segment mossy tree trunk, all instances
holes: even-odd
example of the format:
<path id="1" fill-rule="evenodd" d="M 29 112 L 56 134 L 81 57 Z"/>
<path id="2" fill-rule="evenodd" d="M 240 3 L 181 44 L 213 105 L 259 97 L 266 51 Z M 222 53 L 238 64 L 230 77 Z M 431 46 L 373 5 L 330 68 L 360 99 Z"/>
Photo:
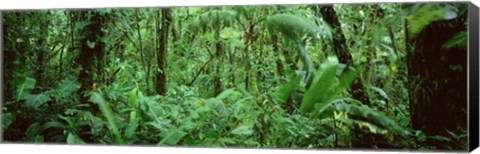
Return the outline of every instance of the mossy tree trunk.
<path id="1" fill-rule="evenodd" d="M 80 54 L 76 60 L 77 64 L 80 64 L 81 69 L 78 76 L 82 86 L 79 92 L 81 98 L 81 102 L 86 103 L 88 100 L 88 98 L 84 97 L 84 92 L 91 91 L 94 83 L 100 85 L 102 80 L 104 66 L 103 68 L 104 49 L 105 43 L 100 39 L 104 36 L 104 32 L 102 31 L 103 21 L 104 18 L 96 11 L 86 10 L 78 13 L 80 21 L 85 22 L 90 22 L 92 23 L 84 27 L 79 31 L 80 38 Z"/>
<path id="2" fill-rule="evenodd" d="M 430 23 L 416 37 L 408 39 L 406 44 L 412 47 L 407 57 L 408 73 L 408 78 L 411 83 L 409 87 L 410 111 L 412 126 L 415 129 L 423 131 L 428 135 L 436 135 L 449 136 L 447 130 L 457 133 L 464 131 L 467 126 L 466 108 L 467 104 L 467 49 L 463 47 L 442 48 L 442 46 L 460 32 L 466 31 L 466 10 L 464 14 L 452 20 L 442 20 Z M 442 144 L 437 140 L 428 140 L 427 144 L 438 146 Z"/>
<path id="3" fill-rule="evenodd" d="M 157 64 L 161 72 L 157 72 L 156 79 L 156 89 L 157 93 L 161 95 L 165 95 L 167 91 L 166 89 L 167 81 L 167 60 L 168 46 L 168 42 L 169 30 L 172 19 L 171 16 L 171 10 L 167 8 L 165 8 L 161 10 L 162 16 L 160 33 L 158 53 L 157 56 Z"/>
<path id="4" fill-rule="evenodd" d="M 49 23 L 48 19 L 49 13 L 47 12 L 45 13 L 41 13 L 37 15 L 39 18 L 38 31 L 39 29 L 40 36 L 37 40 L 36 45 L 37 43 L 36 52 L 36 61 L 37 65 L 36 66 L 35 77 L 37 85 L 37 86 L 41 87 L 45 85 L 44 78 L 44 67 L 45 55 L 47 54 L 48 50 L 47 51 L 48 46 L 47 44 L 48 30 L 44 30 L 44 29 L 48 29 Z M 37 89 L 39 91 L 36 91 L 41 93 L 42 89 Z"/>
<path id="5" fill-rule="evenodd" d="M 321 5 L 316 7 L 323 20 L 325 20 L 333 29 L 333 47 L 334 51 L 338 58 L 340 63 L 346 64 L 352 66 L 356 65 L 352 62 L 352 57 L 348 50 L 345 36 L 344 36 L 339 20 L 333 7 L 333 5 Z M 351 86 L 350 92 L 354 99 L 357 99 L 365 104 L 370 105 L 367 95 L 365 91 L 364 86 L 360 79 L 361 78 L 357 78 Z"/>

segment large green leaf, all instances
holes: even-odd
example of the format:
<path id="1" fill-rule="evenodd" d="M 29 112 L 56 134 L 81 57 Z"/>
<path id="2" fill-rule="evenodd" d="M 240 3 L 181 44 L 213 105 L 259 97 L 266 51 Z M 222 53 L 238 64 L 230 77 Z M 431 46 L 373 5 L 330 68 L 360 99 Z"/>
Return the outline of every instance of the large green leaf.
<path id="1" fill-rule="evenodd" d="M 40 130 L 43 131 L 48 129 L 50 128 L 65 129 L 63 130 L 67 129 L 67 126 L 65 124 L 55 121 L 49 121 L 51 122 L 47 122 L 41 126 Z"/>
<path id="2" fill-rule="evenodd" d="M 300 50 L 300 55 L 302 56 L 304 63 L 306 66 L 306 75 L 304 81 L 306 83 L 306 87 L 309 88 L 311 84 L 314 77 L 314 73 L 315 69 L 314 70 L 314 65 L 309 55 L 305 49 L 304 45 L 299 41 L 297 41 L 297 44 Z"/>
<path id="3" fill-rule="evenodd" d="M 290 81 L 280 87 L 279 91 L 277 93 L 277 100 L 282 104 L 286 102 L 288 98 L 294 90 L 296 86 L 300 81 L 301 79 L 301 75 L 297 74 L 290 80 Z"/>
<path id="4" fill-rule="evenodd" d="M 92 49 L 95 48 L 96 42 L 92 42 L 88 40 L 87 39 L 87 43 L 86 41 L 88 47 Z"/>
<path id="5" fill-rule="evenodd" d="M 66 78 L 68 79 L 63 79 L 58 86 L 58 88 L 54 90 L 50 90 L 42 93 L 53 98 L 57 101 L 61 100 L 65 100 L 68 97 L 76 96 L 75 92 L 81 87 L 81 83 L 80 83 L 75 79 L 77 78 Z"/>
<path id="6" fill-rule="evenodd" d="M 345 68 L 345 71 L 341 74 L 339 79 L 340 83 L 339 82 L 339 87 L 338 87 L 340 91 L 345 89 L 349 88 L 349 87 L 353 82 L 356 79 L 357 75 L 357 71 L 351 68 Z"/>
<path id="7" fill-rule="evenodd" d="M 316 39 L 319 34 L 320 30 L 320 29 L 315 23 L 302 17 L 296 15 L 290 14 L 284 13 L 286 14 L 278 14 L 267 17 L 266 22 L 268 29 L 272 32 L 279 32 L 288 38 L 297 41 L 302 37 L 306 35 Z"/>
<path id="8" fill-rule="evenodd" d="M 344 71 L 336 81 L 338 81 L 332 88 L 325 99 L 324 99 L 323 103 L 317 103 L 314 108 L 313 116 L 315 116 L 319 115 L 330 105 L 337 99 L 339 93 L 349 88 L 349 87 L 356 77 L 356 72 L 352 69 L 346 69 L 348 70 Z"/>
<path id="9" fill-rule="evenodd" d="M 232 46 L 237 47 L 241 49 L 244 49 L 245 47 L 244 43 L 239 39 L 237 38 L 229 38 L 228 41 Z"/>
<path id="10" fill-rule="evenodd" d="M 131 122 L 125 131 L 125 135 L 124 135 L 127 139 L 132 137 L 135 133 L 137 128 L 138 128 L 139 124 L 136 122 L 131 123 L 133 122 Z"/>
<path id="11" fill-rule="evenodd" d="M 0 115 L 2 118 L 2 124 L 4 131 L 13 121 L 13 117 L 12 113 L 2 113 L 4 114 Z"/>
<path id="12" fill-rule="evenodd" d="M 241 94 L 241 93 L 237 91 L 233 88 L 231 89 L 229 89 L 224 91 L 217 96 L 216 99 L 221 100 L 222 100 L 226 98 L 233 96 L 231 95 L 237 96 Z"/>
<path id="13" fill-rule="evenodd" d="M 75 23 L 75 28 L 74 26 L 75 30 L 80 30 L 89 25 L 93 23 L 94 22 L 86 21 L 79 21 Z"/>
<path id="14" fill-rule="evenodd" d="M 241 124 L 234 129 L 233 129 L 231 133 L 233 134 L 240 135 L 249 135 L 253 134 L 253 130 L 254 124 L 253 120 L 248 116 L 247 115 L 247 119 L 246 117 Z"/>
<path id="15" fill-rule="evenodd" d="M 40 129 L 40 123 L 38 122 L 34 122 L 36 123 L 31 124 L 28 129 L 27 129 L 25 133 L 26 135 L 26 137 L 32 137 L 38 134 L 38 133 Z"/>
<path id="16" fill-rule="evenodd" d="M 399 125 L 395 121 L 380 113 L 374 110 L 367 106 L 360 103 L 353 103 L 349 104 L 345 103 L 341 103 L 337 104 L 337 110 L 340 111 L 345 112 L 352 116 L 353 117 L 358 117 L 353 119 L 357 122 L 361 122 L 362 123 L 367 122 L 371 125 L 373 125 L 377 128 L 379 129 L 383 129 L 387 130 L 391 133 L 402 135 L 404 135 L 408 132 Z M 349 100 L 352 101 L 357 101 L 355 100 Z M 342 107 L 339 106 L 344 106 Z"/>
<path id="17" fill-rule="evenodd" d="M 250 127 L 245 125 L 241 125 L 232 130 L 232 134 L 241 135 L 249 135 L 253 133 L 253 129 Z"/>
<path id="18" fill-rule="evenodd" d="M 330 89 L 331 90 L 333 85 L 334 85 L 336 77 L 336 73 L 338 65 L 339 64 L 337 59 L 335 58 L 329 57 L 327 61 L 322 64 L 313 81 L 312 84 L 306 92 L 302 100 L 302 103 L 300 107 L 300 112 L 302 113 L 306 113 L 312 110 L 314 106 L 315 103 L 320 103 L 323 105 L 322 106 L 329 102 L 323 102 L 331 95 L 328 93 Z"/>
<path id="19" fill-rule="evenodd" d="M 431 136 L 427 136 L 427 138 L 428 138 L 440 141 L 449 142 L 451 141 L 451 139 L 447 137 L 438 135 L 435 135 Z"/>
<path id="20" fill-rule="evenodd" d="M 224 29 L 220 31 L 220 38 L 225 39 L 236 38 L 240 38 L 242 35 L 241 31 L 238 31 L 231 27 L 227 27 L 229 28 L 224 28 Z"/>
<path id="21" fill-rule="evenodd" d="M 369 85 L 368 88 L 376 92 L 385 99 L 389 99 L 389 97 L 387 93 L 382 89 L 378 87 L 371 85 Z"/>
<path id="22" fill-rule="evenodd" d="M 461 31 L 454 35 L 452 38 L 442 45 L 442 48 L 446 48 L 459 47 L 466 48 L 468 39 L 468 35 L 467 31 Z"/>
<path id="23" fill-rule="evenodd" d="M 30 94 L 31 93 L 29 93 L 31 89 L 34 89 L 36 81 L 35 79 L 27 77 L 24 82 L 20 85 L 17 86 L 16 95 L 17 100 L 22 100 L 27 99 Z"/>
<path id="24" fill-rule="evenodd" d="M 102 113 L 106 118 L 108 122 L 109 126 L 115 137 L 115 141 L 118 145 L 119 144 L 123 143 L 123 139 L 122 141 L 120 134 L 116 125 L 115 115 L 113 113 L 110 109 L 109 104 L 98 92 L 92 92 L 90 97 L 89 101 L 97 104 L 99 107 Z"/>
<path id="25" fill-rule="evenodd" d="M 135 105 L 137 98 L 138 95 L 137 94 L 138 88 L 133 89 L 130 93 L 129 100 L 129 104 L 130 108 L 134 109 L 136 108 Z"/>
<path id="26" fill-rule="evenodd" d="M 307 90 L 302 100 L 302 103 L 300 107 L 300 113 L 312 113 L 311 116 L 317 116 L 321 114 L 326 108 L 334 102 L 334 100 L 338 98 L 339 93 L 349 88 L 349 87 L 356 77 L 356 72 L 351 68 L 342 68 L 339 63 L 337 59 L 333 57 L 329 57 L 321 66 L 313 81 L 311 86 Z M 337 72 L 341 72 L 339 76 L 337 78 Z"/>
<path id="27" fill-rule="evenodd" d="M 77 135 L 75 135 L 71 133 L 69 133 L 67 137 L 67 144 L 87 144 Z"/>
<path id="28" fill-rule="evenodd" d="M 35 95 L 31 95 L 27 98 L 25 106 L 30 107 L 36 109 L 40 106 L 46 102 L 51 100 L 50 97 L 47 96 L 42 94 L 39 94 Z"/>
<path id="29" fill-rule="evenodd" d="M 64 79 L 66 80 L 62 80 L 60 83 L 59 89 L 61 93 L 67 94 L 71 94 L 73 92 L 78 91 L 76 90 L 80 89 L 81 85 L 80 83 L 73 79 Z"/>
<path id="30" fill-rule="evenodd" d="M 167 134 L 158 144 L 159 145 L 176 145 L 187 133 L 181 130 L 175 129 Z"/>

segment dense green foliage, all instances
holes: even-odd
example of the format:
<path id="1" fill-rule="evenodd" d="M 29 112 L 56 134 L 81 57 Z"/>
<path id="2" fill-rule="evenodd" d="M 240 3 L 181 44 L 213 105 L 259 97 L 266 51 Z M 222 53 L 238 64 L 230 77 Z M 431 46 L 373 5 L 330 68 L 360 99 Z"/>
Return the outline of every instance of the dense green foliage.
<path id="1" fill-rule="evenodd" d="M 411 50 L 406 36 L 415 37 L 433 21 L 456 18 L 461 12 L 457 5 L 443 4 L 421 4 L 406 8 L 400 4 L 367 4 L 363 5 L 334 5 L 334 14 L 340 23 L 341 33 L 323 19 L 326 14 L 322 14 L 313 6 L 247 6 L 225 7 L 183 7 L 179 8 L 103 9 L 92 11 L 66 10 L 44 10 L 3 13 L 4 67 L 4 100 L 2 108 L 3 140 L 10 142 L 60 143 L 77 144 L 95 143 L 106 144 L 132 144 L 170 146 L 293 148 L 387 148 L 410 149 L 467 149 L 466 129 L 449 130 L 450 135 L 427 134 L 412 127 L 408 89 L 414 83 L 408 79 L 407 56 Z M 340 34 L 346 40 L 342 46 L 351 58 L 351 62 L 343 63 L 339 60 L 341 55 L 336 55 L 334 42 Z M 466 32 L 460 32 L 444 44 L 443 48 L 466 47 Z M 360 83 L 369 103 L 359 100 L 351 95 L 352 83 Z M 438 144 L 429 144 L 428 139 L 442 141 Z M 407 29 L 403 23 L 408 21 L 411 26 Z"/>

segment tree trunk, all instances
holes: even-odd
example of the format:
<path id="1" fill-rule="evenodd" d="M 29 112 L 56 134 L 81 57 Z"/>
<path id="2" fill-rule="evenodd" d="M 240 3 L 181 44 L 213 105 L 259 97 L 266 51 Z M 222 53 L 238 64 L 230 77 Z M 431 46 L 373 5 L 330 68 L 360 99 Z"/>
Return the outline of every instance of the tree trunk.
<path id="1" fill-rule="evenodd" d="M 15 12 L 17 13 L 3 13 L 2 19 L 3 21 L 2 39 L 4 44 L 2 44 L 4 50 L 3 54 L 4 58 L 3 73 L 3 83 L 4 97 L 4 101 L 9 101 L 15 99 L 16 85 L 21 84 L 19 78 L 24 78 L 26 74 L 26 68 L 28 52 L 30 45 L 28 41 L 28 31 L 24 30 L 24 26 L 14 26 L 17 25 L 25 25 L 27 20 L 29 20 L 31 14 L 25 13 Z"/>
<path id="2" fill-rule="evenodd" d="M 316 6 L 323 19 L 332 27 L 334 31 L 333 36 L 333 45 L 334 51 L 338 58 L 340 63 L 346 64 L 351 66 L 355 66 L 352 60 L 352 56 L 350 54 L 347 49 L 347 45 L 345 36 L 344 36 L 338 19 L 335 11 L 332 5 L 325 5 L 323 6 Z M 363 83 L 361 81 L 358 77 L 353 83 L 350 88 L 350 92 L 354 99 L 358 100 L 366 104 L 366 105 L 370 105 L 370 103 L 365 92 Z"/>
<path id="3" fill-rule="evenodd" d="M 221 75 L 222 62 L 223 62 L 222 58 L 223 50 L 220 41 L 218 41 L 215 45 L 216 51 L 215 55 L 216 59 L 214 83 L 215 90 L 214 93 L 215 96 L 219 95 L 223 90 L 221 79 Z M 217 30 L 216 38 L 219 38 L 219 30 Z M 220 39 L 215 39 L 218 40 Z"/>
<path id="4" fill-rule="evenodd" d="M 230 85 L 227 86 L 230 87 L 234 87 L 235 85 L 235 79 L 236 81 L 235 74 L 235 52 L 236 54 L 235 50 L 230 51 L 226 52 L 228 53 L 228 59 L 230 66 L 229 64 L 230 75 L 229 77 L 230 81 Z"/>
<path id="5" fill-rule="evenodd" d="M 217 25 L 215 25 L 215 58 L 214 73 L 215 71 L 213 82 L 214 80 L 214 95 L 216 96 L 220 94 L 223 90 L 223 88 L 221 78 L 223 58 L 223 48 L 220 39 L 220 32 L 221 28 L 220 23 L 217 23 Z M 217 15 L 214 17 L 219 18 L 218 12 Z M 221 21 L 218 19 L 217 19 L 217 21 Z"/>
<path id="6" fill-rule="evenodd" d="M 79 34 L 80 53 L 77 59 L 76 58 L 76 63 L 80 65 L 81 69 L 79 73 L 79 80 L 82 84 L 81 89 L 77 92 L 80 97 L 81 104 L 87 104 L 90 106 L 89 110 L 95 115 L 99 114 L 100 110 L 97 104 L 92 103 L 87 101 L 89 98 L 85 96 L 85 93 L 89 91 L 95 91 L 95 84 L 102 85 L 104 84 L 104 54 L 105 43 L 101 39 L 105 37 L 105 33 L 102 30 L 102 26 L 106 24 L 106 20 L 105 20 L 108 15 L 100 15 L 97 11 L 93 10 L 86 10 L 78 12 L 78 20 L 85 22 L 91 22 L 92 23 L 80 29 L 78 33 Z M 93 136 L 86 134 L 79 136 L 86 142 L 93 142 Z M 91 128 L 88 126 L 79 128 L 85 131 L 89 131 Z"/>
<path id="7" fill-rule="evenodd" d="M 273 47 L 273 52 L 276 53 L 277 57 L 276 59 L 276 63 L 277 73 L 280 78 L 281 78 L 283 74 L 284 68 L 282 61 L 280 57 L 281 53 L 278 45 L 278 37 L 277 35 L 273 35 L 271 39 Z M 281 83 L 281 79 L 280 81 L 279 79 L 277 84 L 279 84 Z"/>
<path id="8" fill-rule="evenodd" d="M 162 16 L 161 29 L 160 28 L 161 33 L 160 35 L 158 52 L 157 57 L 157 64 L 159 68 L 161 71 L 157 73 L 156 89 L 157 93 L 161 95 L 165 95 L 167 91 L 166 89 L 167 81 L 167 75 L 166 77 L 167 71 L 167 61 L 168 45 L 168 41 L 169 29 L 171 22 L 171 16 L 170 9 L 166 8 L 165 8 L 160 12 L 162 12 Z"/>
<path id="9" fill-rule="evenodd" d="M 35 77 L 38 88 L 44 86 L 44 81 L 43 77 L 44 71 L 44 61 L 48 46 L 47 44 L 48 30 L 44 29 L 48 29 L 49 21 L 47 20 L 48 18 L 48 13 L 39 13 L 38 18 L 39 16 L 40 23 L 38 29 L 40 32 L 40 36 L 37 41 L 36 44 L 38 49 L 36 52 L 36 62 L 37 64 L 36 66 Z M 40 90 L 36 92 L 41 92 L 41 89 L 36 90 Z"/>
<path id="10" fill-rule="evenodd" d="M 68 51 L 72 51 L 76 48 L 75 43 L 75 25 L 76 21 L 75 14 L 74 12 L 65 12 L 66 15 L 68 20 L 67 26 L 69 26 L 70 30 L 70 44 L 68 48 Z M 64 59 L 63 54 L 64 56 L 64 51 L 62 50 L 60 51 L 59 68 L 59 73 L 58 80 L 61 81 L 63 77 L 64 68 L 63 63 Z"/>
<path id="11" fill-rule="evenodd" d="M 140 30 L 141 32 L 140 25 L 140 20 L 138 14 L 138 10 L 135 10 L 135 16 L 136 22 L 135 22 L 137 30 L 136 28 L 136 30 L 138 37 L 139 45 L 138 50 L 139 48 L 141 62 L 143 66 L 145 74 L 146 89 L 146 93 L 147 95 L 150 94 L 150 87 L 149 76 L 150 76 L 149 72 L 149 68 L 150 66 L 148 62 L 146 62 L 146 57 L 144 52 L 142 36 Z"/>
<path id="12" fill-rule="evenodd" d="M 15 26 L 11 26 L 12 23 L 21 24 L 19 21 L 14 22 L 13 23 L 11 19 L 10 22 L 7 22 L 10 18 L 7 17 L 14 16 L 16 16 L 14 14 L 10 14 L 8 15 L 4 13 L 2 17 L 3 22 L 2 31 L 2 37 L 1 46 L 4 46 L 2 54 L 3 58 L 3 66 L 2 70 L 3 70 L 2 74 L 3 78 L 2 86 L 3 94 L 3 100 L 4 102 L 9 101 L 14 99 L 14 94 L 16 89 L 15 86 L 15 82 L 13 82 L 14 77 L 14 73 L 13 72 L 15 69 L 16 51 L 15 53 L 16 44 L 12 42 L 17 42 L 13 40 L 10 38 L 15 38 L 13 33 L 17 30 L 11 29 L 16 27 Z"/>
<path id="13" fill-rule="evenodd" d="M 409 94 L 412 125 L 414 129 L 421 130 L 429 135 L 439 135 L 448 136 L 447 130 L 457 133 L 461 132 L 466 129 L 467 123 L 466 109 L 467 103 L 467 63 L 467 49 L 462 47 L 442 48 L 445 43 L 460 32 L 467 30 L 465 22 L 466 18 L 466 10 L 463 15 L 453 20 L 444 20 L 433 22 L 424 28 L 415 38 L 411 38 L 407 43 L 415 48 L 407 54 L 408 77 L 411 84 L 409 87 Z M 441 145 L 440 141 L 431 140 L 426 143 L 435 146 Z"/>
<path id="14" fill-rule="evenodd" d="M 104 35 L 102 31 L 102 16 L 100 16 L 98 12 L 94 11 L 83 11 L 79 13 L 79 17 L 81 21 L 90 22 L 93 23 L 82 28 L 79 33 L 84 35 L 81 39 L 80 46 L 80 52 L 79 56 L 76 61 L 82 68 L 79 74 L 79 79 L 82 84 L 80 92 L 81 102 L 86 103 L 89 98 L 83 97 L 83 92 L 91 90 L 93 84 L 99 82 L 101 76 L 103 76 L 103 71 L 99 70 L 104 68 L 102 64 L 103 60 L 103 56 L 104 44 L 100 39 Z M 98 113 L 98 108 L 94 104 L 94 111 Z"/>

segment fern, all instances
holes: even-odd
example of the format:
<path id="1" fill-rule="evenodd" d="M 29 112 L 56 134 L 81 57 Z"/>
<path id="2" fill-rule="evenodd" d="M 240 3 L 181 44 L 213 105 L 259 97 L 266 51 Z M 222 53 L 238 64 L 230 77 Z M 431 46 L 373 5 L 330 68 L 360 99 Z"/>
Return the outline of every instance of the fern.
<path id="1" fill-rule="evenodd" d="M 393 120 L 382 114 L 376 111 L 365 105 L 359 103 L 351 104 L 347 104 L 342 102 L 336 105 L 336 109 L 339 111 L 348 113 L 351 117 L 352 115 L 352 120 L 357 123 L 367 123 L 369 124 L 370 132 L 375 133 L 383 132 L 381 134 L 387 133 L 381 131 L 388 131 L 395 134 L 402 135 L 408 135 L 409 132 L 403 128 Z"/>

